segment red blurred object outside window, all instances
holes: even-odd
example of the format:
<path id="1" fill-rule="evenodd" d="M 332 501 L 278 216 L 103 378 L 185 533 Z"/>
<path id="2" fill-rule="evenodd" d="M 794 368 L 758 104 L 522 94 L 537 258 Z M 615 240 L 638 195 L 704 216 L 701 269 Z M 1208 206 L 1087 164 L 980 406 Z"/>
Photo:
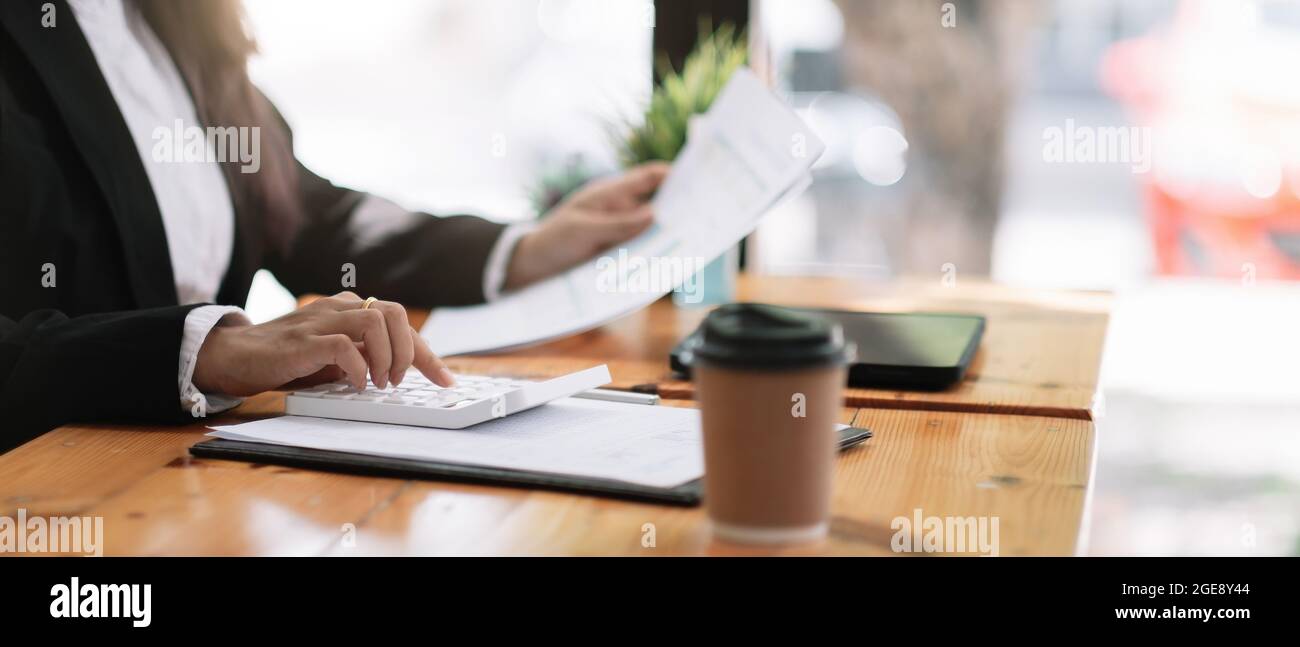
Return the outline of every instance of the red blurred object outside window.
<path id="1" fill-rule="evenodd" d="M 1108 51 L 1101 68 L 1102 86 L 1125 106 L 1138 125 L 1152 129 L 1151 170 L 1141 175 L 1159 274 L 1213 276 L 1227 278 L 1300 280 L 1300 30 L 1268 24 L 1258 3 L 1184 0 L 1170 25 L 1143 37 L 1118 43 Z"/>

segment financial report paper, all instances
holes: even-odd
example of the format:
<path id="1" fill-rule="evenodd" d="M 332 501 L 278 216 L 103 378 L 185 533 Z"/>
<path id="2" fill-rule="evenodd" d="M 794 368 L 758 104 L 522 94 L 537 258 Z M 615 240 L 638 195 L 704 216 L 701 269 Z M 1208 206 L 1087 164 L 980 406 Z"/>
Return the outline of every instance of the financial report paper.
<path id="1" fill-rule="evenodd" d="M 702 477 L 704 470 L 699 411 L 691 409 L 566 398 L 536 408 L 460 430 L 451 430 L 296 416 L 285 416 L 234 425 L 212 427 L 209 436 L 230 440 L 265 443 L 360 454 L 609 479 L 655 487 L 673 487 Z"/>
<path id="2" fill-rule="evenodd" d="M 776 203 L 803 190 L 809 180 L 809 170 L 824 150 L 824 144 L 788 106 L 744 68 L 737 71 L 696 126 L 653 200 L 656 221 L 644 234 L 564 273 L 484 305 L 436 309 L 420 331 L 434 352 L 444 355 L 500 350 L 547 341 L 582 332 L 639 310 L 687 280 L 690 272 L 721 255 L 753 230 L 761 217 Z"/>

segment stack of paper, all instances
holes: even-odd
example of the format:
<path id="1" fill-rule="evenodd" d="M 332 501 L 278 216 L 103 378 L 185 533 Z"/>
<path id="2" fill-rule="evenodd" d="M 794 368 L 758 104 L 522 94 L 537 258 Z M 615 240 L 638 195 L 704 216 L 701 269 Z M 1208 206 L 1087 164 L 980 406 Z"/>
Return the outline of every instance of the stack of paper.
<path id="1" fill-rule="evenodd" d="M 273 444 L 359 454 L 608 479 L 656 487 L 672 487 L 700 478 L 704 472 L 699 411 L 690 409 L 567 398 L 530 410 L 458 430 L 451 430 L 295 416 L 286 416 L 235 425 L 216 427 L 207 435 L 230 440 Z"/>
<path id="2" fill-rule="evenodd" d="M 698 124 L 692 128 L 688 141 L 653 200 L 656 223 L 644 234 L 567 272 L 485 305 L 435 310 L 420 332 L 434 351 L 442 355 L 497 350 L 563 337 L 590 329 L 640 309 L 670 291 L 752 231 L 762 215 L 783 198 L 797 193 L 807 186 L 810 169 L 825 147 L 796 114 L 745 69 L 738 70 Z"/>

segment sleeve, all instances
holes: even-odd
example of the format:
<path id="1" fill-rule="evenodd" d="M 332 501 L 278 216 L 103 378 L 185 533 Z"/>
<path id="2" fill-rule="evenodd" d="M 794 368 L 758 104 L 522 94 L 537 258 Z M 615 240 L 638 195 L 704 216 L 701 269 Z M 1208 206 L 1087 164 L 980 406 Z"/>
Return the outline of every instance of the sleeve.
<path id="1" fill-rule="evenodd" d="M 211 305 L 196 308 L 190 311 L 184 322 L 182 341 L 180 347 L 178 385 L 180 396 L 180 406 L 197 419 L 238 406 L 242 399 L 222 394 L 201 392 L 193 385 L 193 376 L 199 352 L 210 331 L 226 316 L 237 316 L 242 323 L 249 323 L 242 309 L 232 306 L 219 306 Z"/>
<path id="2" fill-rule="evenodd" d="M 505 283 L 509 261 L 519 240 L 536 228 L 536 224 L 530 222 L 509 225 L 498 238 L 490 253 L 483 276 L 483 288 L 485 300 L 490 302 L 499 298 Z"/>
<path id="3" fill-rule="evenodd" d="M 167 307 L 70 317 L 54 310 L 36 310 L 16 320 L 0 316 L 0 422 L 0 451 L 6 450 L 58 425 L 82 421 L 109 422 L 178 423 L 193 419 L 178 404 L 180 396 L 176 376 L 178 351 L 181 346 L 185 319 L 196 306 Z"/>
<path id="4" fill-rule="evenodd" d="M 267 267 L 293 294 L 333 294 L 343 290 L 423 308 L 483 303 L 486 299 L 484 278 L 490 254 L 507 226 L 469 215 L 438 216 L 409 211 L 388 200 L 333 185 L 299 165 L 305 219 L 286 254 L 269 256 Z"/>

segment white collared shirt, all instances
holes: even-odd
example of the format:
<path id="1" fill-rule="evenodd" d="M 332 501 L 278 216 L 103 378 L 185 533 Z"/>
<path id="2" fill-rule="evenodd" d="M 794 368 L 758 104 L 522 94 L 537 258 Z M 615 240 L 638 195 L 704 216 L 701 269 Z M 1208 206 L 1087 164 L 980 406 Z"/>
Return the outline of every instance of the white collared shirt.
<path id="1" fill-rule="evenodd" d="M 219 165 L 213 161 L 173 161 L 155 158 L 156 129 L 172 129 L 177 120 L 186 126 L 199 126 L 196 109 L 180 74 L 167 51 L 133 3 L 116 0 L 68 0 L 135 143 L 162 216 L 179 304 L 213 302 L 228 269 L 234 241 L 235 219 L 232 199 Z M 193 309 L 186 319 L 179 360 L 178 382 L 182 407 L 200 416 L 238 405 L 239 399 L 199 392 L 191 383 L 198 352 L 212 327 L 229 314 L 247 320 L 240 308 L 229 306 L 204 306 Z M 490 301 L 499 296 L 511 252 L 528 227 L 519 224 L 505 229 L 491 252 L 483 277 L 483 292 Z M 356 208 L 363 209 L 379 198 L 369 198 Z"/>

